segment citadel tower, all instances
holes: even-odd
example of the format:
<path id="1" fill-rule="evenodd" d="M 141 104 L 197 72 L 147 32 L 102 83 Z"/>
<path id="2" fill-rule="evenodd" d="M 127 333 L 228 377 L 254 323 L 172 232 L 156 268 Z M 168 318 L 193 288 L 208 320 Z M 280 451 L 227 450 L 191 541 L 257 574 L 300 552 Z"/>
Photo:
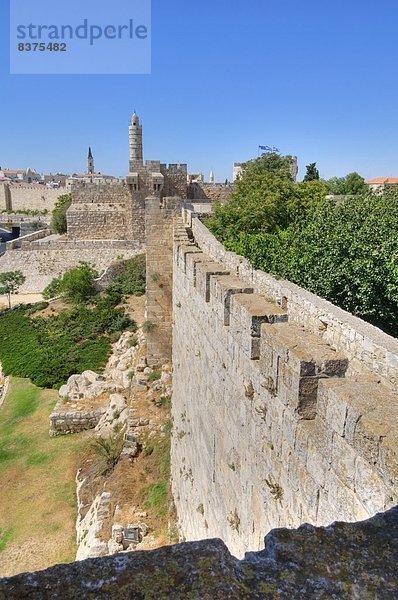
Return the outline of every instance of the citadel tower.
<path id="1" fill-rule="evenodd" d="M 138 168 L 143 166 L 143 150 L 142 127 L 138 116 L 135 111 L 134 112 L 131 118 L 131 122 L 129 126 L 129 173 L 136 171 Z"/>

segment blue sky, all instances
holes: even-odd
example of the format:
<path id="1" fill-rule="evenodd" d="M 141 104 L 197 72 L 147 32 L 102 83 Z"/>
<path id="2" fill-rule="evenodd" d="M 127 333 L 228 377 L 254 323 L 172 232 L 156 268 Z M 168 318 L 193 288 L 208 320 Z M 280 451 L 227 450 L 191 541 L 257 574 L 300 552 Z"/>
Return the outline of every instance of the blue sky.
<path id="1" fill-rule="evenodd" d="M 0 27 L 0 96 L 1 100 L 0 167 L 21 168 L 30 166 L 40 171 L 81 171 L 85 168 L 88 145 L 92 146 L 97 170 L 120 176 L 126 174 L 128 166 L 128 121 L 135 107 L 143 122 L 145 158 L 173 162 L 188 162 L 191 172 L 214 170 L 217 181 L 231 178 L 232 162 L 256 157 L 259 144 L 277 146 L 283 154 L 297 154 L 302 177 L 307 163 L 316 161 L 322 177 L 341 176 L 355 169 L 366 177 L 398 174 L 398 6 L 396 0 L 335 0 L 328 2 L 309 0 L 203 0 L 196 2 L 177 0 L 152 0 L 152 75 L 37 75 L 33 76 L 9 75 L 9 55 L 8 6 L 2 7 Z"/>

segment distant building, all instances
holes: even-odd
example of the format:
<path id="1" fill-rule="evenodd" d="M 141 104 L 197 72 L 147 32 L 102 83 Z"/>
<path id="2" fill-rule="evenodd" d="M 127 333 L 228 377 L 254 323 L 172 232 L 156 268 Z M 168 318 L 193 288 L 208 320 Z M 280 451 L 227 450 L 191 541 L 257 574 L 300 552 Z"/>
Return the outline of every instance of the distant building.
<path id="1" fill-rule="evenodd" d="M 17 170 L 1 169 L 0 167 L 0 180 L 7 182 L 24 183 L 30 184 L 35 183 L 40 183 L 42 179 L 41 175 L 35 171 L 29 168 L 25 170 Z"/>
<path id="2" fill-rule="evenodd" d="M 235 182 L 241 176 L 243 172 L 243 168 L 242 163 L 235 162 L 233 165 L 233 182 Z"/>
<path id="3" fill-rule="evenodd" d="M 375 178 L 366 180 L 366 184 L 368 185 L 370 189 L 374 191 L 381 190 L 387 187 L 398 186 L 398 177 L 379 177 Z"/>
<path id="4" fill-rule="evenodd" d="M 204 181 L 204 177 L 203 173 L 191 173 L 193 174 L 188 174 L 187 178 L 187 182 L 188 184 L 195 183 L 203 183 Z"/>
<path id="5" fill-rule="evenodd" d="M 89 147 L 88 155 L 87 160 L 87 173 L 76 174 L 76 173 L 71 176 L 66 178 L 65 186 L 69 191 L 74 183 L 82 182 L 98 184 L 111 183 L 117 180 L 117 178 L 111 175 L 104 174 L 100 172 L 95 172 L 94 159 L 91 147 Z"/>

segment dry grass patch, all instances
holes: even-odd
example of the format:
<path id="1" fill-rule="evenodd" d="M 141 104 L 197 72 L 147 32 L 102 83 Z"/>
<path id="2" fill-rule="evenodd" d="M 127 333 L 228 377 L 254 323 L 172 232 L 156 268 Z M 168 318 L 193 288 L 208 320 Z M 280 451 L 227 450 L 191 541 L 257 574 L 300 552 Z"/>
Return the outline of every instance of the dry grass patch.
<path id="1" fill-rule="evenodd" d="M 56 563 L 73 561 L 75 554 L 75 521 L 76 517 L 75 476 L 81 451 L 86 444 L 87 434 L 53 438 L 48 435 L 50 413 L 57 399 L 57 391 L 38 389 L 27 380 L 12 378 L 10 389 L 0 413 L 0 576 L 8 576 L 23 571 L 41 569 Z"/>

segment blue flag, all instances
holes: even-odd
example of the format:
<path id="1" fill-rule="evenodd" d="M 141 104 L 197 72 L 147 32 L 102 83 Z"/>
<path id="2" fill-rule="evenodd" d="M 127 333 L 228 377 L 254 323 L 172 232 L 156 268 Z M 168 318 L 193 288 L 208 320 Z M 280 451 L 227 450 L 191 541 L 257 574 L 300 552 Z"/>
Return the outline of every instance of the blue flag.
<path id="1" fill-rule="evenodd" d="M 271 147 L 269 146 L 265 146 L 259 145 L 259 149 L 266 151 L 271 152 L 273 151 Z"/>

